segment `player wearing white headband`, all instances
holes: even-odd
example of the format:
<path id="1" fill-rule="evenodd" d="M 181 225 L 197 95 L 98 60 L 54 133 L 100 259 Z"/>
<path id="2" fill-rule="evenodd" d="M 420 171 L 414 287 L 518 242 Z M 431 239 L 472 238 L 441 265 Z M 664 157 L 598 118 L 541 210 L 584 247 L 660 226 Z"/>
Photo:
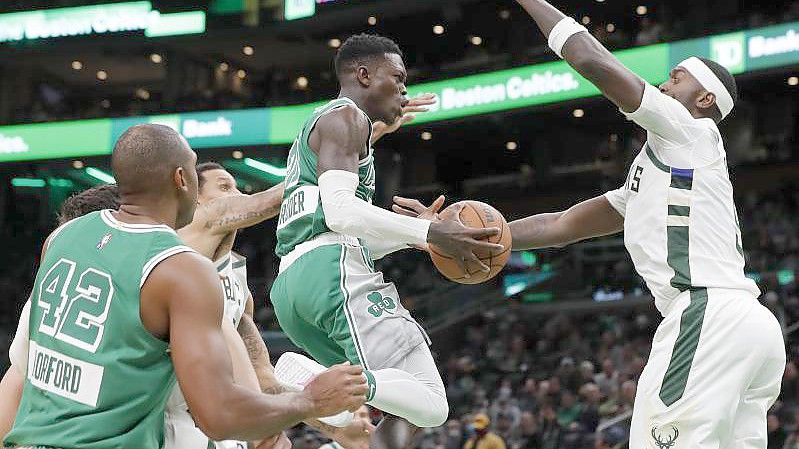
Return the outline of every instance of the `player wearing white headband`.
<path id="1" fill-rule="evenodd" d="M 710 60 L 691 57 L 672 69 L 667 80 L 656 89 L 626 68 L 580 25 L 543 0 L 517 0 L 547 37 L 551 48 L 622 110 L 627 117 L 647 130 L 647 142 L 632 164 L 624 186 L 578 204 L 565 211 L 535 215 L 510 223 L 514 250 L 562 246 L 585 239 L 624 231 L 625 245 L 639 274 L 644 278 L 664 319 L 655 334 L 649 359 L 638 383 L 628 447 L 635 449 L 767 449 L 766 412 L 778 396 L 786 358 L 781 329 L 773 315 L 756 300 L 760 293 L 755 283 L 744 275 L 744 256 L 724 147 L 717 124 L 732 111 L 737 95 L 735 80 L 725 68 Z M 403 201 L 406 212 L 420 213 L 425 209 L 417 202 Z"/>
<path id="2" fill-rule="evenodd" d="M 630 436 L 630 448 L 674 449 L 767 448 L 766 412 L 778 397 L 786 358 L 781 328 L 772 314 L 758 302 L 759 288 L 744 273 L 744 253 L 723 142 L 717 126 L 732 110 L 738 95 L 735 80 L 725 68 L 710 60 L 692 57 L 678 64 L 659 87 L 653 87 L 625 67 L 584 28 L 543 0 L 517 0 L 547 37 L 551 48 L 622 110 L 628 118 L 647 130 L 647 141 L 632 164 L 623 187 L 578 204 L 564 212 L 534 216 L 511 223 L 514 250 L 563 245 L 588 238 L 624 231 L 625 245 L 639 274 L 644 278 L 664 319 L 655 334 L 650 357 L 638 383 Z"/>

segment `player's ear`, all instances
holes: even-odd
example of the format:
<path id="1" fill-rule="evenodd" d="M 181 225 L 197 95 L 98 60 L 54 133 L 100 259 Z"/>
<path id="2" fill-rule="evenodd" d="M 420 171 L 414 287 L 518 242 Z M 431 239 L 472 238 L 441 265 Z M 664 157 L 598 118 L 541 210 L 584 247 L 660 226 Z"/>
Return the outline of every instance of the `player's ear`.
<path id="1" fill-rule="evenodd" d="M 371 75 L 368 68 L 364 65 L 359 65 L 356 70 L 356 77 L 358 81 L 362 86 L 367 87 L 371 85 Z"/>
<path id="2" fill-rule="evenodd" d="M 706 91 L 702 91 L 696 103 L 697 108 L 701 110 L 706 111 L 710 109 L 717 108 L 716 103 L 716 98 L 715 94 Z"/>
<path id="3" fill-rule="evenodd" d="M 186 173 L 183 167 L 177 167 L 173 174 L 173 181 L 176 187 L 181 190 L 188 190 L 188 181 L 186 177 Z"/>

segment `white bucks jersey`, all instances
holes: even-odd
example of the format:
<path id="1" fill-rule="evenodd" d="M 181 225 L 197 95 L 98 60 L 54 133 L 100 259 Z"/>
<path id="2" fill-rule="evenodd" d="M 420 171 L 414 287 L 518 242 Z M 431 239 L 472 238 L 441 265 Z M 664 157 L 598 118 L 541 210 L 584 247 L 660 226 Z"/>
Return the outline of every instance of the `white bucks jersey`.
<path id="1" fill-rule="evenodd" d="M 605 195 L 613 207 L 624 216 L 624 242 L 637 271 L 644 278 L 661 312 L 665 303 L 683 291 L 696 288 L 720 288 L 744 290 L 757 297 L 760 293 L 755 283 L 744 275 L 744 256 L 738 219 L 722 141 L 714 122 L 709 119 L 694 119 L 682 105 L 648 85 L 640 109 L 627 116 L 648 130 L 647 143 L 631 165 L 625 185 Z"/>
<path id="2" fill-rule="evenodd" d="M 246 449 L 246 443 L 238 441 L 213 442 L 209 445 L 209 440 L 196 425 L 188 410 L 187 404 L 179 385 L 175 385 L 166 405 L 165 422 L 165 449 L 206 449 L 210 447 L 219 449 L 238 448 Z M 248 291 L 246 269 L 246 258 L 234 252 L 230 253 L 214 262 L 218 272 L 224 296 L 224 319 L 231 320 L 236 328 L 244 313 Z"/>
<path id="3" fill-rule="evenodd" d="M 238 254 L 232 252 L 214 262 L 215 263 L 223 289 L 225 303 L 224 304 L 224 315 L 225 319 L 231 320 L 236 328 L 237 327 L 244 312 L 248 293 L 246 267 L 246 258 Z"/>

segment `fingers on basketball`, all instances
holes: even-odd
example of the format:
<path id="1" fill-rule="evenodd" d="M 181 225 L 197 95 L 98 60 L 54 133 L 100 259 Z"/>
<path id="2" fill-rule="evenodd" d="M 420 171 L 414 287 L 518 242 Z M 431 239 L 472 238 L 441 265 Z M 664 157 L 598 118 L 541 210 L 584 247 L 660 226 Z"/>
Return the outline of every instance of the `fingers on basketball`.
<path id="1" fill-rule="evenodd" d="M 481 262 L 489 267 L 489 272 L 483 272 L 480 264 L 474 261 L 465 261 L 465 271 L 461 267 L 459 261 L 444 253 L 433 245 L 430 245 L 430 252 L 432 261 L 441 274 L 452 281 L 465 284 L 476 284 L 488 281 L 499 273 L 505 265 L 510 257 L 512 240 L 510 230 L 504 217 L 494 207 L 478 201 L 466 200 L 451 205 L 441 212 L 442 217 L 459 210 L 460 221 L 467 227 L 480 228 L 499 228 L 499 233 L 478 239 L 491 243 L 502 245 L 502 249 L 495 247 L 474 249 L 474 253 Z"/>

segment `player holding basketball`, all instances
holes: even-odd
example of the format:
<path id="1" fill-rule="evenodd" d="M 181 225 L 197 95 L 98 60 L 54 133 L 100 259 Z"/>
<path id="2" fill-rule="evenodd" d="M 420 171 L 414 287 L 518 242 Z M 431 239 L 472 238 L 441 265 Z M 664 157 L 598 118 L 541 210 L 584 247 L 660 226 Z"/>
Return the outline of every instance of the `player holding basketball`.
<path id="1" fill-rule="evenodd" d="M 280 272 L 271 289 L 271 299 L 281 327 L 293 341 L 325 366 L 346 361 L 363 366 L 370 386 L 367 403 L 389 414 L 403 418 L 388 417 L 379 424 L 370 444 L 371 449 L 405 448 L 417 427 L 436 427 L 447 419 L 448 407 L 443 383 L 428 347 L 427 335 L 401 304 L 395 286 L 383 280 L 382 274 L 374 270 L 372 261 L 399 249 L 433 243 L 463 264 L 464 260 L 480 262 L 472 252 L 478 249 L 501 250 L 503 246 L 475 240 L 498 233 L 498 229 L 470 229 L 458 222 L 457 214 L 443 221 L 405 217 L 371 205 L 375 187 L 375 171 L 370 138 L 373 120 L 391 124 L 400 119 L 406 100 L 406 72 L 399 47 L 386 37 L 362 34 L 348 38 L 338 51 L 334 66 L 341 86 L 340 97 L 318 108 L 305 122 L 289 153 L 285 191 L 278 224 L 276 253 L 281 257 Z M 295 359 L 288 367 L 288 377 L 303 378 L 321 368 L 312 361 Z M 277 363 L 278 377 L 281 381 L 281 360 Z"/>
<path id="2" fill-rule="evenodd" d="M 659 88 L 648 84 L 625 67 L 581 26 L 543 0 L 516 0 L 535 20 L 553 50 L 604 93 L 626 116 L 647 130 L 647 141 L 630 168 L 626 183 L 620 188 L 578 204 L 563 212 L 537 215 L 510 223 L 514 249 L 557 247 L 588 238 L 624 231 L 625 244 L 639 274 L 644 278 L 664 319 L 655 334 L 649 360 L 638 383 L 629 447 L 657 449 L 766 448 L 766 412 L 778 396 L 786 357 L 780 327 L 771 313 L 756 300 L 760 293 L 755 283 L 744 275 L 744 256 L 724 147 L 717 125 L 730 113 L 738 96 L 735 80 L 727 70 L 713 61 L 692 57 L 678 64 Z"/>
<path id="3" fill-rule="evenodd" d="M 304 419 L 336 413 L 343 409 L 355 410 L 363 401 L 366 388 L 360 367 L 339 366 L 315 378 L 301 394 L 262 395 L 235 384 L 221 328 L 222 290 L 212 263 L 182 244 L 173 229 L 190 223 L 197 203 L 196 155 L 183 138 L 167 127 L 141 124 L 126 131 L 114 147 L 112 165 L 121 193 L 120 210 L 95 212 L 62 225 L 47 238 L 31 302 L 26 380 L 13 429 L 4 439 L 7 447 L 103 448 L 108 447 L 160 447 L 163 443 L 163 416 L 165 401 L 177 375 L 199 428 L 216 439 L 258 440 L 275 435 Z"/>

